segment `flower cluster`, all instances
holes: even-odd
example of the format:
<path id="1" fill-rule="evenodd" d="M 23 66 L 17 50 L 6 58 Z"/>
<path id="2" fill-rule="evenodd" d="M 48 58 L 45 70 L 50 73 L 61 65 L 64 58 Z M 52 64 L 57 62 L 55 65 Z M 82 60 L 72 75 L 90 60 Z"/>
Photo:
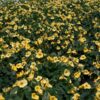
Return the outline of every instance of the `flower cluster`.
<path id="1" fill-rule="evenodd" d="M 21 3 L 22 2 L 17 2 L 9 4 L 6 6 L 1 6 L 0 9 L 0 100 L 86 100 L 100 100 L 100 71 L 99 73 L 100 65 L 100 23 L 99 19 L 100 17 L 100 11 L 99 6 L 100 4 L 98 0 L 31 0 Z"/>

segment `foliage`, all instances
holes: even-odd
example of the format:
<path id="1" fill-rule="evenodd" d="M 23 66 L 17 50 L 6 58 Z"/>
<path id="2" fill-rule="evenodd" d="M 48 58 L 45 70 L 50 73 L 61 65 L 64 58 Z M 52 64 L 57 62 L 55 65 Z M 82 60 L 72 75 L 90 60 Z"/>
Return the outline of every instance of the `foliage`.
<path id="1" fill-rule="evenodd" d="M 0 10 L 0 100 L 86 100 L 99 100 L 100 96 L 100 71 L 99 73 L 100 65 L 100 23 L 99 19 L 100 17 L 100 10 L 99 6 L 100 4 L 98 0 L 26 0 L 28 1 L 20 0 L 16 2 L 12 0 L 5 2 L 1 3 Z"/>

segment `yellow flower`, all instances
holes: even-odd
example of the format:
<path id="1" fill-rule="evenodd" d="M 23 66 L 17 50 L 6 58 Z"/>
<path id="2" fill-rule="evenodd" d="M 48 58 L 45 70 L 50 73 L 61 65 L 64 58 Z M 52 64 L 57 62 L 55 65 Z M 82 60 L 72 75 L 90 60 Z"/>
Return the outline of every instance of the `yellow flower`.
<path id="1" fill-rule="evenodd" d="M 35 91 L 39 93 L 39 94 L 43 94 L 43 90 L 41 89 L 40 85 L 36 85 L 38 86 L 35 86 Z"/>
<path id="2" fill-rule="evenodd" d="M 0 43 L 3 43 L 4 39 L 3 41 L 3 38 L 0 38 Z"/>
<path id="3" fill-rule="evenodd" d="M 24 71 L 24 75 L 28 75 L 30 73 L 30 69 L 26 71 Z"/>
<path id="4" fill-rule="evenodd" d="M 97 62 L 95 65 L 95 66 L 98 70 L 100 67 L 100 62 Z"/>
<path id="5" fill-rule="evenodd" d="M 57 40 L 57 44 L 60 44 L 62 42 L 59 40 Z"/>
<path id="6" fill-rule="evenodd" d="M 31 93 L 33 94 L 31 96 L 33 100 L 39 100 L 39 96 L 35 93 Z"/>
<path id="7" fill-rule="evenodd" d="M 94 78 L 94 82 L 98 82 L 100 80 L 100 76 L 98 76 L 95 80 Z"/>
<path id="8" fill-rule="evenodd" d="M 44 55 L 43 54 L 42 50 L 40 48 L 37 53 L 36 51 L 36 58 L 43 58 Z"/>
<path id="9" fill-rule="evenodd" d="M 79 78 L 81 74 L 81 72 L 75 72 L 74 74 L 74 78 Z"/>
<path id="10" fill-rule="evenodd" d="M 11 68 L 13 71 L 17 71 L 17 69 L 16 65 L 12 64 L 10 64 Z"/>
<path id="11" fill-rule="evenodd" d="M 50 96 L 50 100 L 58 100 L 56 96 Z"/>
<path id="12" fill-rule="evenodd" d="M 65 69 L 64 72 L 64 76 L 69 76 L 70 75 L 70 71 L 67 69 Z"/>
<path id="13" fill-rule="evenodd" d="M 40 81 L 42 78 L 42 76 L 38 76 L 34 79 L 36 79 L 36 81 Z"/>
<path id="14" fill-rule="evenodd" d="M 61 49 L 58 45 L 56 48 L 56 50 L 60 50 Z"/>
<path id="15" fill-rule="evenodd" d="M 58 62 L 59 61 L 58 57 L 53 57 L 53 62 Z"/>
<path id="16" fill-rule="evenodd" d="M 32 54 L 31 53 L 29 50 L 28 52 L 26 52 L 25 56 L 28 57 Z"/>
<path id="17" fill-rule="evenodd" d="M 8 24 L 13 25 L 17 24 L 14 22 L 16 21 L 12 21 Z"/>
<path id="18" fill-rule="evenodd" d="M 86 40 L 86 38 L 82 37 L 78 39 L 80 40 L 79 41 L 82 43 L 84 43 Z"/>
<path id="19" fill-rule="evenodd" d="M 48 55 L 47 60 L 53 62 L 53 58 L 49 56 Z"/>
<path id="20" fill-rule="evenodd" d="M 23 68 L 23 67 L 22 63 L 18 63 L 17 65 L 16 63 L 16 68 L 19 68 L 17 69 L 22 68 Z"/>
<path id="21" fill-rule="evenodd" d="M 80 60 L 85 60 L 86 58 L 86 56 L 85 55 L 81 55 L 80 58 Z"/>
<path id="22" fill-rule="evenodd" d="M 73 62 L 78 63 L 79 63 L 79 59 L 77 58 L 73 58 Z"/>
<path id="23" fill-rule="evenodd" d="M 80 88 L 87 89 L 91 89 L 91 85 L 87 82 L 86 82 L 80 86 L 78 87 Z"/>
<path id="24" fill-rule="evenodd" d="M 100 98 L 100 91 L 96 92 L 96 99 L 99 100 Z"/>
<path id="25" fill-rule="evenodd" d="M 91 51 L 87 48 L 84 48 L 83 52 L 84 50 L 84 53 L 90 52 Z"/>
<path id="26" fill-rule="evenodd" d="M 72 16 L 69 14 L 66 18 L 70 20 L 72 20 Z"/>
<path id="27" fill-rule="evenodd" d="M 78 90 L 77 87 L 74 86 L 74 87 L 69 90 L 68 93 L 75 94 L 76 91 Z"/>
<path id="28" fill-rule="evenodd" d="M 22 77 L 24 75 L 24 71 L 23 70 L 15 75 L 17 75 L 17 78 Z"/>
<path id="29" fill-rule="evenodd" d="M 7 93 L 8 92 L 13 88 L 10 87 L 6 87 L 2 89 L 3 91 L 3 92 Z"/>
<path id="30" fill-rule="evenodd" d="M 36 63 L 34 62 L 32 62 L 30 66 L 30 70 L 31 69 L 34 71 L 39 69 L 36 67 Z"/>
<path id="31" fill-rule="evenodd" d="M 78 64 L 78 68 L 82 68 L 83 70 L 84 66 L 84 65 L 80 63 Z"/>
<path id="32" fill-rule="evenodd" d="M 31 41 L 28 39 L 26 39 L 21 42 L 22 47 L 23 47 L 27 50 L 29 50 L 31 48 L 29 42 Z"/>
<path id="33" fill-rule="evenodd" d="M 16 86 L 19 86 L 21 88 L 25 87 L 28 83 L 26 79 L 21 79 L 23 80 L 19 80 L 16 82 Z"/>
<path id="34" fill-rule="evenodd" d="M 31 48 L 29 44 L 25 44 L 26 51 L 27 50 L 29 50 Z"/>
<path id="35" fill-rule="evenodd" d="M 37 42 L 39 45 L 42 44 L 43 41 L 42 38 L 38 38 L 37 41 Z"/>
<path id="36" fill-rule="evenodd" d="M 0 100 L 5 100 L 5 99 L 1 93 L 0 94 Z"/>
<path id="37" fill-rule="evenodd" d="M 83 74 L 85 75 L 89 75 L 93 74 L 89 71 L 85 69 L 84 71 L 83 69 Z"/>
<path id="38" fill-rule="evenodd" d="M 73 97 L 72 96 L 72 100 L 79 100 L 80 94 L 79 93 L 75 93 Z"/>
<path id="39" fill-rule="evenodd" d="M 33 80 L 34 76 L 34 72 L 31 72 L 27 78 L 29 82 L 30 81 Z"/>
<path id="40" fill-rule="evenodd" d="M 17 30 L 18 26 L 16 24 L 14 27 L 14 30 Z"/>
<path id="41" fill-rule="evenodd" d="M 63 75 L 62 74 L 59 78 L 59 80 L 62 80 L 67 78 Z"/>
<path id="42" fill-rule="evenodd" d="M 50 81 L 46 78 L 47 79 L 42 79 L 41 82 L 42 87 L 46 88 L 50 87 L 51 89 L 52 85 L 48 82 Z"/>
<path id="43" fill-rule="evenodd" d="M 68 61 L 68 64 L 72 67 L 74 67 L 74 63 L 72 61 Z"/>
<path id="44" fill-rule="evenodd" d="M 51 26 L 54 27 L 56 23 L 54 21 L 53 23 L 52 21 Z"/>
<path id="45" fill-rule="evenodd" d="M 62 56 L 61 58 L 60 56 L 60 60 L 65 63 L 68 62 L 68 58 L 64 56 Z"/>

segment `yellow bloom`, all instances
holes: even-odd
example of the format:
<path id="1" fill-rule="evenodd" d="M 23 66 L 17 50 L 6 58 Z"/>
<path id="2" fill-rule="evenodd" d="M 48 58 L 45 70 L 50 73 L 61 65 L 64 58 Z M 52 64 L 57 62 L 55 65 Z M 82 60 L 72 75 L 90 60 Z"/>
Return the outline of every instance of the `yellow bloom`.
<path id="1" fill-rule="evenodd" d="M 15 75 L 17 75 L 17 78 L 22 77 L 24 75 L 24 71 L 23 70 Z"/>
<path id="2" fill-rule="evenodd" d="M 21 88 L 25 87 L 28 83 L 26 79 L 21 79 L 23 80 L 19 80 L 16 82 L 16 86 L 19 86 Z"/>
<path id="3" fill-rule="evenodd" d="M 84 66 L 84 65 L 80 63 L 78 64 L 78 68 L 82 68 L 83 70 Z"/>
<path id="4" fill-rule="evenodd" d="M 42 78 L 42 76 L 38 76 L 34 79 L 36 79 L 36 81 L 40 81 Z"/>
<path id="5" fill-rule="evenodd" d="M 40 85 L 36 85 L 38 86 L 35 86 L 35 91 L 39 93 L 39 94 L 43 94 L 43 90 L 41 89 Z"/>
<path id="6" fill-rule="evenodd" d="M 44 84 L 46 84 L 48 81 L 49 80 L 43 79 L 41 81 L 41 85 Z"/>
<path id="7" fill-rule="evenodd" d="M 63 75 L 62 74 L 59 78 L 59 80 L 62 80 L 67 78 Z"/>
<path id="8" fill-rule="evenodd" d="M 42 79 L 41 82 L 42 87 L 46 88 L 50 87 L 51 89 L 52 85 L 48 82 L 50 81 L 46 78 L 47 79 Z"/>
<path id="9" fill-rule="evenodd" d="M 42 44 L 43 41 L 42 38 L 38 38 L 37 41 L 37 42 L 39 45 Z"/>
<path id="10" fill-rule="evenodd" d="M 96 99 L 99 100 L 100 98 L 100 91 L 96 92 Z"/>
<path id="11" fill-rule="evenodd" d="M 31 53 L 29 50 L 28 52 L 26 52 L 25 56 L 28 57 L 32 54 Z"/>
<path id="12" fill-rule="evenodd" d="M 17 71 L 17 67 L 13 64 L 10 64 L 11 68 L 13 71 Z"/>
<path id="13" fill-rule="evenodd" d="M 74 74 L 74 78 L 79 78 L 81 74 L 81 72 L 75 72 Z"/>
<path id="14" fill-rule="evenodd" d="M 74 67 L 74 63 L 72 61 L 68 61 L 68 64 L 72 67 Z"/>
<path id="15" fill-rule="evenodd" d="M 73 97 L 71 98 L 74 100 L 79 100 L 80 94 L 79 93 L 75 93 Z"/>
<path id="16" fill-rule="evenodd" d="M 16 24 L 14 27 L 15 32 L 17 30 L 18 26 Z"/>
<path id="17" fill-rule="evenodd" d="M 56 48 L 56 50 L 60 50 L 61 49 L 58 45 Z"/>
<path id="18" fill-rule="evenodd" d="M 57 44 L 60 44 L 62 42 L 59 40 L 57 40 Z"/>
<path id="19" fill-rule="evenodd" d="M 83 52 L 84 50 L 84 53 L 90 52 L 91 51 L 87 48 L 84 48 Z"/>
<path id="20" fill-rule="evenodd" d="M 17 69 L 22 68 L 23 68 L 23 67 L 22 63 L 17 63 L 19 64 L 14 65 L 16 64 L 10 64 L 12 70 L 17 71 Z"/>
<path id="21" fill-rule="evenodd" d="M 78 89 L 77 87 L 73 86 L 69 91 L 68 89 L 68 93 L 75 94 Z M 72 83 L 72 81 L 69 82 Z"/>
<path id="22" fill-rule="evenodd" d="M 80 86 L 78 87 L 80 88 L 87 89 L 91 89 L 91 85 L 87 82 L 86 82 Z"/>
<path id="23" fill-rule="evenodd" d="M 27 30 L 27 26 L 22 27 L 26 30 Z"/>
<path id="24" fill-rule="evenodd" d="M 33 100 L 39 100 L 39 96 L 35 93 L 31 93 L 33 94 L 31 96 Z"/>
<path id="25" fill-rule="evenodd" d="M 81 55 L 80 58 L 80 60 L 85 60 L 86 58 L 86 56 L 85 55 Z"/>
<path id="26" fill-rule="evenodd" d="M 47 60 L 53 62 L 53 58 L 49 56 L 48 55 Z"/>
<path id="27" fill-rule="evenodd" d="M 18 63 L 17 65 L 16 63 L 16 68 L 19 68 L 17 69 L 22 68 L 23 68 L 23 67 L 22 63 Z"/>
<path id="28" fill-rule="evenodd" d="M 36 51 L 36 58 L 43 58 L 44 55 L 43 54 L 42 50 L 40 48 L 37 53 Z"/>
<path id="29" fill-rule="evenodd" d="M 0 94 L 0 100 L 5 100 L 5 99 L 1 93 Z"/>
<path id="30" fill-rule="evenodd" d="M 59 61 L 58 57 L 53 57 L 53 62 L 58 62 Z"/>
<path id="31" fill-rule="evenodd" d="M 61 58 L 60 56 L 60 61 L 64 62 L 64 63 L 68 62 L 68 58 L 64 56 L 62 56 Z"/>
<path id="32" fill-rule="evenodd" d="M 33 80 L 34 76 L 34 72 L 31 72 L 27 78 L 29 82 L 30 81 Z"/>
<path id="33" fill-rule="evenodd" d="M 100 69 L 100 62 L 97 62 L 95 65 L 96 68 L 99 69 Z"/>
<path id="34" fill-rule="evenodd" d="M 52 21 L 51 26 L 54 27 L 56 23 L 54 21 L 53 23 Z"/>
<path id="35" fill-rule="evenodd" d="M 8 24 L 11 25 L 15 25 L 16 24 L 15 21 L 12 21 Z"/>
<path id="36" fill-rule="evenodd" d="M 50 96 L 50 100 L 58 100 L 56 96 Z"/>
<path id="37" fill-rule="evenodd" d="M 77 58 L 73 58 L 73 62 L 78 63 L 79 61 L 79 59 Z"/>
<path id="38" fill-rule="evenodd" d="M 26 50 L 29 50 L 31 48 L 29 44 L 26 44 L 25 46 Z"/>
<path id="39" fill-rule="evenodd" d="M 22 47 L 23 47 L 27 50 L 29 50 L 31 48 L 29 42 L 31 41 L 28 39 L 26 39 L 21 42 Z"/>
<path id="40" fill-rule="evenodd" d="M 96 90 L 99 91 L 100 91 L 100 85 L 99 83 L 96 87 Z"/>
<path id="41" fill-rule="evenodd" d="M 26 71 L 24 71 L 24 75 L 28 75 L 30 73 L 30 69 Z"/>
<path id="42" fill-rule="evenodd" d="M 70 71 L 67 69 L 65 69 L 64 72 L 64 76 L 69 76 L 70 75 Z"/>
<path id="43" fill-rule="evenodd" d="M 36 68 L 36 63 L 34 62 L 32 62 L 30 66 L 31 69 L 35 71 L 36 70 L 38 70 L 37 66 Z"/>
<path id="44" fill-rule="evenodd" d="M 84 71 L 83 69 L 83 74 L 86 75 L 91 75 L 93 73 L 85 69 Z"/>
<path id="45" fill-rule="evenodd" d="M 10 87 L 6 87 L 2 89 L 3 91 L 3 92 L 7 93 L 8 92 L 13 88 Z"/>
<path id="46" fill-rule="evenodd" d="M 3 43 L 4 40 L 2 39 L 4 38 L 0 38 L 0 44 Z"/>
<path id="47" fill-rule="evenodd" d="M 82 43 L 84 43 L 86 40 L 86 38 L 82 37 L 78 39 L 80 40 L 79 41 Z"/>
<path id="48" fill-rule="evenodd" d="M 66 18 L 70 20 L 72 20 L 72 16 L 69 14 Z"/>

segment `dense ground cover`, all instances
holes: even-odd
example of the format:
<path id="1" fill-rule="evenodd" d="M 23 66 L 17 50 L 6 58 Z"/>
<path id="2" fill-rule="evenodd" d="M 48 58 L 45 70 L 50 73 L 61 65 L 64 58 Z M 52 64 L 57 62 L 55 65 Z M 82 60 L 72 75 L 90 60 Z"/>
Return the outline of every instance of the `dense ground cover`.
<path id="1" fill-rule="evenodd" d="M 86 100 L 99 100 L 100 96 L 100 71 L 99 73 L 100 65 L 100 11 L 99 4 L 100 6 L 99 0 L 31 0 L 27 2 L 22 2 L 11 3 L 4 5 L 0 7 L 0 100 Z"/>

